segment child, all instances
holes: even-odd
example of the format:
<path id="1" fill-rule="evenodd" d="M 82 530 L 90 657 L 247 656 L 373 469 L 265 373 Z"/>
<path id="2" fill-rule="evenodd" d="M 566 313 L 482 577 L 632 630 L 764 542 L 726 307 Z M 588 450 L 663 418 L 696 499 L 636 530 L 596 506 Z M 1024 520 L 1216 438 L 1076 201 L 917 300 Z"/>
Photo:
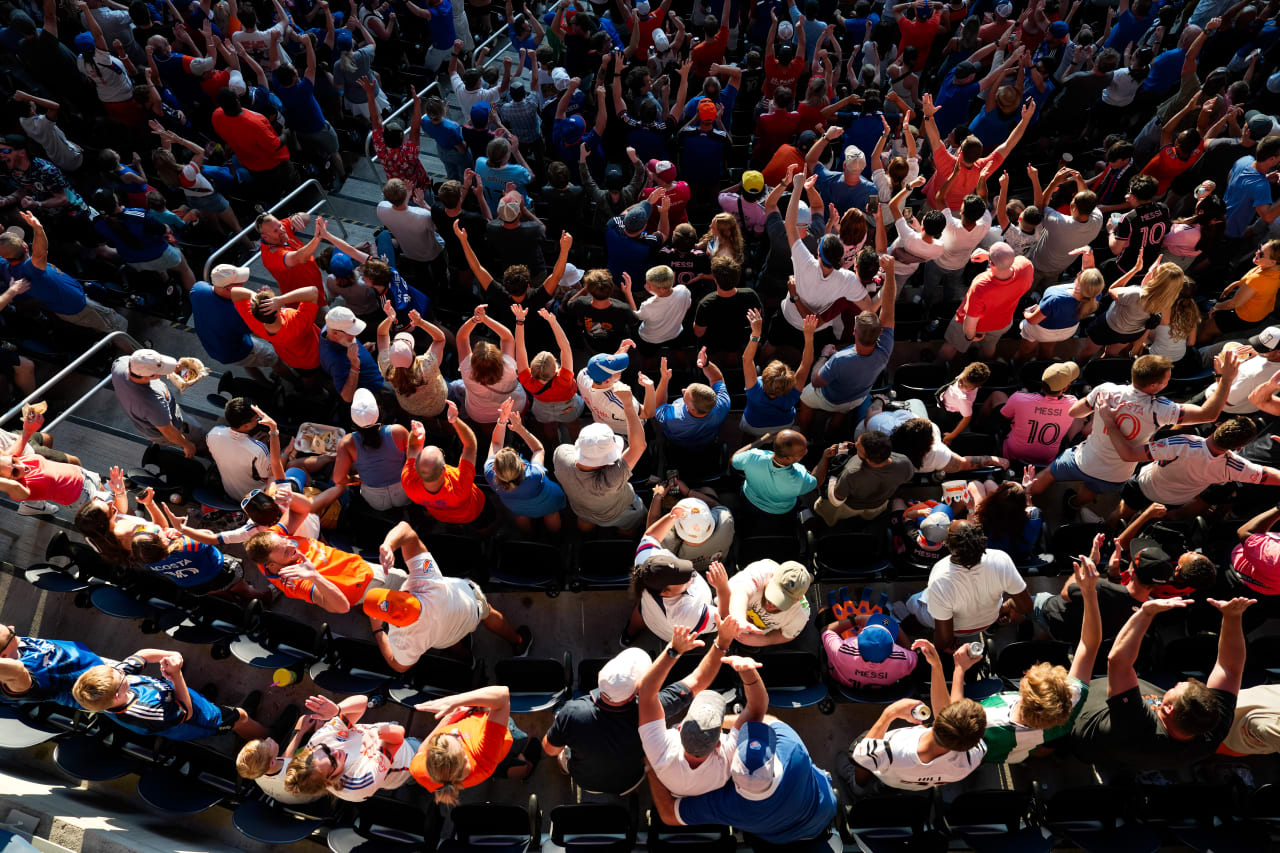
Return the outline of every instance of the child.
<path id="1" fill-rule="evenodd" d="M 538 314 L 550 327 L 560 351 L 559 364 L 551 352 L 541 351 L 530 360 L 527 353 L 524 325 L 528 312 L 527 308 L 513 303 L 511 310 L 515 320 L 515 335 L 517 378 L 532 400 L 532 414 L 541 425 L 548 440 L 558 441 L 558 424 L 566 423 L 571 439 L 575 439 L 580 428 L 579 418 L 584 407 L 583 398 L 578 394 L 574 378 L 572 348 L 564 331 L 553 313 L 546 308 L 539 309 Z"/>
<path id="2" fill-rule="evenodd" d="M 910 563 L 931 567 L 949 554 L 945 544 L 947 528 L 954 518 L 954 512 L 948 504 L 930 500 L 907 505 L 903 499 L 895 499 L 892 506 L 891 526 L 895 531 L 898 543 L 897 549 Z"/>
<path id="3" fill-rule="evenodd" d="M 1260 246 L 1253 258 L 1254 267 L 1240 279 L 1228 285 L 1210 312 L 1201 334 L 1201 344 L 1209 342 L 1222 333 L 1234 336 L 1264 322 L 1275 308 L 1277 290 L 1280 289 L 1280 240 L 1270 240 Z"/>
<path id="4" fill-rule="evenodd" d="M 120 154 L 109 148 L 101 150 L 100 161 L 102 170 L 107 179 L 109 187 L 115 194 L 123 193 L 125 197 L 125 206 L 135 208 L 145 208 L 147 192 L 150 188 L 143 172 L 140 158 L 135 152 L 131 168 L 121 164 Z"/>
<path id="5" fill-rule="evenodd" d="M 671 404 L 663 404 L 665 393 L 657 395 L 659 404 L 654 415 L 666 438 L 668 451 L 707 451 L 716 440 L 720 427 L 727 417 L 730 407 L 730 400 L 721 371 L 708 357 L 705 346 L 698 353 L 696 364 L 703 372 L 708 384 L 692 383 L 683 390 L 681 400 Z M 701 462 L 714 466 L 720 462 L 718 453 L 712 452 L 709 459 L 688 460 L 692 465 Z"/>
<path id="6" fill-rule="evenodd" d="M 569 300 L 564 312 L 582 331 L 586 346 L 591 352 L 604 353 L 616 351 L 636 321 L 635 313 L 627 304 L 613 297 L 615 287 L 612 276 L 607 269 L 591 269 L 583 277 L 583 288 Z"/>
<path id="7" fill-rule="evenodd" d="M 465 172 L 472 167 L 473 161 L 462 134 L 461 126 L 456 122 L 446 117 L 446 106 L 440 98 L 433 96 L 425 100 L 424 109 L 426 116 L 421 122 L 422 131 L 436 143 L 439 157 L 443 162 L 448 180 L 461 182 L 464 178 Z"/>
<path id="8" fill-rule="evenodd" d="M 973 406 L 978 390 L 990 379 L 990 371 L 987 365 L 981 362 L 973 362 L 965 367 L 957 378 L 938 391 L 938 398 L 945 412 L 959 415 L 960 419 L 954 428 L 944 436 L 943 441 L 949 446 L 955 438 L 966 429 L 972 418 Z"/>
<path id="9" fill-rule="evenodd" d="M 623 294 L 627 302 L 641 322 L 636 334 L 641 340 L 637 351 L 649 359 L 654 358 L 662 344 L 676 344 L 683 331 L 683 318 L 693 303 L 689 289 L 684 285 L 675 283 L 675 274 L 671 266 L 661 265 L 650 268 L 646 273 L 644 290 L 652 295 L 637 308 L 632 291 L 629 274 L 623 273 L 624 283 Z"/>
<path id="10" fill-rule="evenodd" d="M 1100 271 L 1094 268 L 1092 251 L 1085 247 L 1082 260 L 1082 269 L 1071 285 L 1055 285 L 1046 289 L 1039 303 L 1025 310 L 1020 329 L 1022 339 L 1014 361 L 1025 361 L 1035 354 L 1044 359 L 1052 358 L 1057 343 L 1074 337 L 1080 322 L 1098 309 L 1098 298 L 1105 286 L 1105 279 Z"/>
<path id="11" fill-rule="evenodd" d="M 919 660 L 918 655 L 910 649 L 911 638 L 901 631 L 895 619 L 884 614 L 858 614 L 851 619 L 847 618 L 831 622 L 821 634 L 830 674 L 842 685 L 858 688 L 875 688 L 886 687 L 903 679 L 913 672 Z M 844 631 L 853 631 L 852 636 L 841 639 Z"/>
<path id="12" fill-rule="evenodd" d="M 660 259 L 676 272 L 677 282 L 681 285 L 691 286 L 698 282 L 708 282 L 712 280 L 710 258 L 706 251 L 697 246 L 698 237 L 694 226 L 686 222 L 674 226 L 668 245 L 662 248 L 659 253 Z"/>
<path id="13" fill-rule="evenodd" d="M 619 380 L 619 376 L 630 365 L 627 350 L 635 345 L 630 339 L 623 341 L 617 352 L 612 354 L 598 354 L 590 358 L 587 365 L 577 374 L 576 381 L 578 389 L 595 422 L 607 425 L 617 434 L 625 436 L 627 432 L 626 416 L 622 408 L 623 403 L 613 390 Z M 663 359 L 661 384 L 664 392 L 670 374 Z M 643 418 L 647 404 L 643 409 L 639 402 L 633 399 L 632 403 Z M 654 390 L 651 383 L 646 390 L 646 394 L 653 394 Z"/>
<path id="14" fill-rule="evenodd" d="M 237 774 L 242 778 L 254 780 L 264 793 L 277 802 L 286 805 L 307 803 L 319 798 L 320 794 L 306 795 L 288 791 L 284 784 L 285 772 L 291 758 L 301 745 L 304 738 L 315 729 L 315 721 L 310 714 L 301 714 L 295 724 L 292 737 L 283 751 L 272 737 L 250 740 L 241 750 L 236 759 Z"/>
<path id="15" fill-rule="evenodd" d="M 752 332 L 743 355 L 743 368 L 746 404 L 739 426 L 744 433 L 758 438 L 768 433 L 789 427 L 795 422 L 796 406 L 807 383 L 814 356 L 814 337 L 819 321 L 815 315 L 806 315 L 803 328 L 804 346 L 799 367 L 794 373 L 788 365 L 779 360 L 770 361 L 758 379 L 754 361 L 757 348 L 762 338 L 762 317 L 757 309 L 749 309 L 746 315 Z"/>
<path id="16" fill-rule="evenodd" d="M 1007 170 L 1001 172 L 999 179 L 1000 193 L 995 209 L 1000 230 L 1000 240 L 1010 245 L 1020 257 L 1029 257 L 1031 251 L 1039 241 L 1043 230 L 1041 226 L 1043 219 L 1043 212 L 1034 205 L 1026 205 L 1018 199 L 1008 200 L 1009 174 Z"/>
<path id="17" fill-rule="evenodd" d="M 486 481 L 505 507 L 513 514 L 517 527 L 526 534 L 533 531 L 533 519 L 541 518 L 549 533 L 558 534 L 561 528 L 560 510 L 567 504 L 564 492 L 556 482 L 549 477 L 544 464 L 545 454 L 543 446 L 523 425 L 520 412 L 513 409 L 512 403 L 509 399 L 503 405 L 493 432 L 484 471 Z M 530 459 L 526 460 L 513 448 L 504 446 L 508 424 L 514 433 L 524 440 L 530 451 Z"/>
<path id="18" fill-rule="evenodd" d="M 189 690 L 182 673 L 183 659 L 180 653 L 144 648 L 115 665 L 98 665 L 83 673 L 72 688 L 72 696 L 87 711 L 109 714 L 122 727 L 141 735 L 159 735 L 172 740 L 194 740 L 231 731 L 247 739 L 265 738 L 269 734 L 264 727 L 252 719 L 244 708 L 216 705 L 197 692 Z M 163 678 L 159 679 L 141 674 L 148 664 L 158 663 Z M 255 704 L 260 694 L 253 693 L 245 704 Z"/>
<path id="19" fill-rule="evenodd" d="M 244 579 L 238 563 L 229 561 L 216 546 L 199 542 L 183 534 L 181 530 L 171 527 L 161 530 L 139 530 L 134 533 L 131 542 L 131 553 L 134 561 L 193 595 L 216 593 L 226 593 L 241 599 L 259 599 L 268 597 L 266 593 L 257 593 Z M 176 524 L 171 515 L 171 523 Z"/>

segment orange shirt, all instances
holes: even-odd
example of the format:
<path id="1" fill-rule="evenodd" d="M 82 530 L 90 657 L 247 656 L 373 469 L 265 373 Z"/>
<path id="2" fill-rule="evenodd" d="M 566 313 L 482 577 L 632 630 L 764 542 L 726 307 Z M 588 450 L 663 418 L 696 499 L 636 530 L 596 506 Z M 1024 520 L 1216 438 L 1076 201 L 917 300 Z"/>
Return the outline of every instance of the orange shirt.
<path id="1" fill-rule="evenodd" d="M 290 367 L 301 370 L 312 370 L 320 368 L 319 351 L 319 331 L 315 324 L 318 306 L 315 302 L 300 302 L 297 308 L 285 307 L 278 312 L 282 328 L 274 335 L 269 334 L 264 325 L 252 316 L 249 300 L 239 300 L 234 303 L 236 309 L 252 333 L 272 345 L 281 361 Z"/>
<path id="2" fill-rule="evenodd" d="M 351 606 L 358 606 L 374 576 L 373 569 L 363 557 L 338 550 L 318 540 L 294 536 L 298 550 L 315 568 L 325 578 L 338 587 Z M 309 580 L 284 579 L 260 567 L 265 578 L 286 596 L 314 603 L 313 582 Z M 289 536 L 282 526 L 276 525 L 271 530 L 285 536 Z"/>
<path id="3" fill-rule="evenodd" d="M 1255 266 L 1243 276 L 1242 283 L 1254 291 L 1254 295 L 1245 303 L 1236 309 L 1237 316 L 1248 322 L 1260 322 L 1272 313 L 1275 308 L 1277 293 L 1280 288 L 1280 269 L 1274 268 L 1264 270 Z"/>
<path id="4" fill-rule="evenodd" d="M 315 286 L 319 293 L 320 304 L 325 305 L 325 293 L 321 272 L 313 257 L 292 267 L 287 266 L 285 260 L 286 255 L 301 248 L 303 244 L 296 236 L 291 222 L 287 218 L 281 222 L 286 238 L 285 244 L 279 246 L 260 241 L 261 256 L 263 265 L 271 274 L 278 284 L 282 294 L 304 287 Z"/>
<path id="5" fill-rule="evenodd" d="M 230 147 L 244 167 L 251 172 L 267 172 L 290 159 L 289 150 L 276 133 L 269 119 L 259 113 L 246 109 L 236 116 L 228 116 L 220 106 L 211 116 L 211 123 L 216 133 Z"/>
<path id="6" fill-rule="evenodd" d="M 410 500 L 423 506 L 436 520 L 447 523 L 466 523 L 474 520 L 483 512 L 485 500 L 483 493 L 475 483 L 475 469 L 473 463 L 463 460 L 458 467 L 446 465 L 444 469 L 443 484 L 440 490 L 433 493 L 426 490 L 416 468 L 416 460 L 410 457 L 402 470 L 401 482 Z"/>
<path id="7" fill-rule="evenodd" d="M 513 744 L 513 737 L 508 727 L 490 722 L 490 711 L 479 708 L 469 708 L 466 716 L 443 728 L 445 732 L 459 735 L 461 744 L 473 764 L 471 774 L 455 786 L 463 788 L 473 787 L 487 780 L 510 751 Z M 427 743 L 425 740 L 410 764 L 410 773 L 426 790 L 434 792 L 443 786 L 431 779 L 426 770 Z"/>

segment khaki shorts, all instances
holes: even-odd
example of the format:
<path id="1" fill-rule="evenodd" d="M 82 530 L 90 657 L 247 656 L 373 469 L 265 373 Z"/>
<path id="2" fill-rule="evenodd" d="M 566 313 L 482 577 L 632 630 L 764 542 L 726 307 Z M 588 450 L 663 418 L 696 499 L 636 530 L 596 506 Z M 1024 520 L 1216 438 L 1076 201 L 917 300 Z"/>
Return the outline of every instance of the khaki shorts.
<path id="1" fill-rule="evenodd" d="M 1042 325 L 1029 323 L 1024 319 L 1020 325 L 1020 334 L 1023 339 L 1039 343 L 1049 343 L 1067 340 L 1074 336 L 1080 325 L 1078 324 L 1062 329 L 1045 329 Z"/>
<path id="2" fill-rule="evenodd" d="M 823 394 L 810 383 L 803 389 L 800 402 L 812 409 L 835 413 L 846 413 L 855 409 L 866 399 L 865 395 L 848 403 L 833 403 L 827 400 Z"/>
<path id="3" fill-rule="evenodd" d="M 965 353 L 972 345 L 976 343 L 985 348 L 994 349 L 995 345 L 1011 327 L 1013 322 L 999 330 L 986 332 L 980 340 L 972 341 L 965 337 L 962 322 L 953 318 L 946 329 L 944 336 L 945 343 L 949 344 L 959 353 Z"/>
<path id="4" fill-rule="evenodd" d="M 73 324 L 105 333 L 117 331 L 125 331 L 128 327 L 127 320 L 117 312 L 92 300 L 88 299 L 84 308 L 74 315 L 57 314 L 60 319 Z"/>
<path id="5" fill-rule="evenodd" d="M 276 365 L 278 358 L 274 349 L 267 341 L 260 338 L 254 337 L 251 352 L 235 364 L 242 367 L 272 367 Z"/>
<path id="6" fill-rule="evenodd" d="M 576 394 L 571 400 L 555 402 L 544 402 L 537 399 L 532 400 L 532 414 L 539 423 L 567 423 L 575 421 L 581 416 L 584 406 L 584 401 L 580 395 Z"/>

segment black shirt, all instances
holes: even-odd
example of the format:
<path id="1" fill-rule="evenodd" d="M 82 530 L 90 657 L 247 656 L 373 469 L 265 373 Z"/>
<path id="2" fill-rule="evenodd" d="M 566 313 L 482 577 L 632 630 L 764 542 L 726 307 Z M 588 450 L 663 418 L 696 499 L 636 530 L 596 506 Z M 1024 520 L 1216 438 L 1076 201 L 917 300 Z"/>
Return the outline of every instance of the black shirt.
<path id="1" fill-rule="evenodd" d="M 444 205 L 437 202 L 430 209 L 436 232 L 444 239 L 450 267 L 466 269 L 466 262 L 461 244 L 453 230 L 454 220 L 460 221 L 471 247 L 478 257 L 482 259 L 486 257 L 486 232 L 487 220 L 476 211 L 464 206 L 456 217 L 448 214 Z M 495 276 L 500 277 L 500 273 L 490 270 Z"/>
<path id="2" fill-rule="evenodd" d="M 1068 591 L 1069 601 L 1064 601 L 1061 595 L 1055 594 L 1043 604 L 1042 613 L 1049 626 L 1051 635 L 1059 641 L 1074 644 L 1079 642 L 1084 612 L 1082 594 L 1079 587 L 1073 584 Z M 1096 586 L 1104 639 L 1113 639 L 1141 603 L 1131 595 L 1125 586 L 1100 577 Z"/>
<path id="3" fill-rule="evenodd" d="M 1114 232 L 1117 239 L 1128 239 L 1128 244 L 1118 257 L 1118 264 L 1122 270 L 1131 269 L 1136 262 L 1139 251 L 1145 249 L 1144 258 L 1145 263 L 1153 263 L 1170 228 L 1171 218 L 1167 207 L 1161 201 L 1142 205 L 1130 211 L 1121 219 Z"/>
<path id="4" fill-rule="evenodd" d="M 1166 690 L 1140 680 L 1137 687 L 1108 698 L 1108 679 L 1104 677 L 1091 681 L 1088 697 L 1072 728 L 1071 742 L 1075 755 L 1088 762 L 1126 765 L 1136 770 L 1185 766 L 1213 754 L 1231 729 L 1237 700 L 1236 695 L 1224 690 L 1211 690 L 1219 704 L 1219 721 L 1207 732 L 1188 741 L 1173 739 L 1160 721 L 1157 711 Z"/>
<path id="5" fill-rule="evenodd" d="M 538 279 L 533 281 L 520 304 L 528 311 L 524 326 L 526 352 L 530 361 L 542 350 L 550 351 L 559 360 L 560 354 L 549 325 L 538 313 L 539 309 L 548 307 L 553 299 L 542 286 L 544 279 Z M 503 288 L 500 281 L 495 280 L 481 294 L 481 298 L 487 301 L 486 314 L 515 334 L 516 328 L 514 315 L 511 310 L 513 301 Z M 476 334 L 484 327 L 477 327 Z"/>
<path id="6" fill-rule="evenodd" d="M 622 706 L 610 706 L 600 699 L 599 690 L 593 690 L 588 696 L 568 702 L 558 711 L 546 736 L 549 745 L 570 748 L 569 770 L 574 782 L 587 791 L 621 795 L 644 780 L 644 754 L 638 731 L 638 703 L 635 699 Z M 687 686 L 678 682 L 659 691 L 659 696 L 668 724 L 688 710 L 692 695 Z"/>
<path id="7" fill-rule="evenodd" d="M 499 220 L 493 220 L 486 225 L 487 255 L 478 255 L 481 262 L 494 278 L 499 280 L 510 265 L 522 264 L 528 267 L 533 284 L 540 285 L 548 273 L 542 249 L 543 229 L 539 222 L 523 221 L 514 228 L 506 228 Z"/>
<path id="8" fill-rule="evenodd" d="M 717 291 L 706 295 L 697 305 L 694 321 L 695 325 L 706 328 L 706 332 L 700 340 L 710 352 L 741 352 L 745 349 L 750 333 L 750 325 L 746 318 L 747 311 L 752 308 L 762 310 L 762 305 L 759 295 L 751 288 L 738 288 L 733 295 L 726 296 Z"/>
<path id="9" fill-rule="evenodd" d="M 630 335 L 636 324 L 636 315 L 623 301 L 611 299 L 607 308 L 593 308 L 591 297 L 585 294 L 570 302 L 564 311 L 571 324 L 582 330 L 588 348 L 593 352 L 615 352 L 623 339 Z"/>
<path id="10" fill-rule="evenodd" d="M 668 244 L 655 253 L 654 263 L 670 266 L 676 275 L 676 283 L 691 287 L 693 279 L 701 275 L 710 274 L 710 258 L 704 249 L 693 249 L 687 252 L 681 252 Z"/>

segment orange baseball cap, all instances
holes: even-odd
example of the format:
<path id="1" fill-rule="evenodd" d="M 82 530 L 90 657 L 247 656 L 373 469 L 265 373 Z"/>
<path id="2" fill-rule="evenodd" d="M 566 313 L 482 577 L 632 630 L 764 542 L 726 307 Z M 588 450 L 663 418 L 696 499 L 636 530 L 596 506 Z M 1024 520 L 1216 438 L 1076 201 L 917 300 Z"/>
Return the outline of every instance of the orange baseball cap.
<path id="1" fill-rule="evenodd" d="M 416 622 L 421 614 L 421 604 L 418 598 L 411 593 L 380 588 L 376 588 L 368 591 L 363 601 L 363 609 L 366 615 L 398 627 L 408 626 Z"/>

